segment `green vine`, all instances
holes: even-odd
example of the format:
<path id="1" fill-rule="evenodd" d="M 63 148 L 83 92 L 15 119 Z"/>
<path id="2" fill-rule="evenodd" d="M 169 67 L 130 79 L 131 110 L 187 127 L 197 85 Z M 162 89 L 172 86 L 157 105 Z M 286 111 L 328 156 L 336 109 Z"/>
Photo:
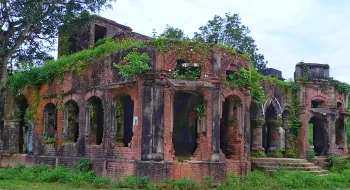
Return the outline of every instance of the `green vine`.
<path id="1" fill-rule="evenodd" d="M 124 119 L 123 117 L 124 107 L 122 101 L 119 99 L 117 99 L 116 102 L 116 122 L 118 123 L 122 123 L 123 119 Z"/>
<path id="2" fill-rule="evenodd" d="M 201 72 L 201 68 L 187 68 L 183 70 L 177 69 L 175 69 L 175 78 L 177 78 L 192 79 L 196 80 L 200 78 Z"/>
<path id="3" fill-rule="evenodd" d="M 30 68 L 29 70 L 17 73 L 9 77 L 8 83 L 12 91 L 16 93 L 27 85 L 30 87 L 40 88 L 41 85 L 46 83 L 50 84 L 55 78 L 61 81 L 64 79 L 64 72 L 75 72 L 80 75 L 82 75 L 87 67 L 93 62 L 97 59 L 102 57 L 109 56 L 113 52 L 123 49 L 134 47 L 138 48 L 144 46 L 142 42 L 134 41 L 130 39 L 119 41 L 108 41 L 92 49 L 84 50 L 68 56 L 63 56 L 56 60 L 50 60 L 46 62 L 43 66 Z"/>
<path id="4" fill-rule="evenodd" d="M 297 138 L 299 133 L 299 129 L 301 128 L 302 124 L 302 120 L 299 119 L 298 115 L 298 108 L 297 93 L 300 89 L 300 84 L 295 82 L 291 85 L 292 95 L 291 114 L 291 128 L 292 140 L 291 144 L 292 146 L 293 152 L 297 152 L 297 146 L 298 146 L 297 142 Z"/>
<path id="5" fill-rule="evenodd" d="M 199 119 L 200 119 L 206 116 L 206 112 L 204 99 L 202 98 L 199 103 L 200 104 L 198 104 L 193 108 L 193 112 L 194 111 L 196 112 Z"/>
<path id="6" fill-rule="evenodd" d="M 147 53 L 144 53 L 140 54 L 135 50 L 131 52 L 123 59 L 127 62 L 127 63 L 123 65 L 114 64 L 114 66 L 118 68 L 120 72 L 121 75 L 126 78 L 130 78 L 136 75 L 142 74 L 143 73 L 151 69 L 150 65 L 149 67 L 150 58 Z"/>
<path id="7" fill-rule="evenodd" d="M 309 65 L 307 64 L 303 64 L 303 67 L 304 73 L 309 73 L 310 69 Z"/>
<path id="8" fill-rule="evenodd" d="M 40 92 L 38 88 L 34 88 L 34 90 L 32 96 L 33 96 L 35 101 L 32 108 L 28 107 L 25 113 L 24 119 L 25 117 L 25 121 L 33 123 L 35 122 L 38 109 L 40 102 Z"/>
<path id="9" fill-rule="evenodd" d="M 349 94 L 350 92 L 350 85 L 344 82 L 336 81 L 338 80 L 333 80 L 334 85 L 337 91 L 344 94 Z"/>

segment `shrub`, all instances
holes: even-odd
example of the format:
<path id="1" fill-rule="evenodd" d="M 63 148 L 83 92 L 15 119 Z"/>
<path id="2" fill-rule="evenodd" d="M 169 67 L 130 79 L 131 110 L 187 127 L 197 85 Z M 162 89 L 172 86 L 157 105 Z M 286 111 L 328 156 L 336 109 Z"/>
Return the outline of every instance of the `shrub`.
<path id="1" fill-rule="evenodd" d="M 79 160 L 76 167 L 76 171 L 80 171 L 84 172 L 92 170 L 92 165 L 93 165 L 91 160 L 84 158 L 83 158 L 79 159 Z"/>
<path id="2" fill-rule="evenodd" d="M 96 177 L 93 182 L 95 187 L 99 188 L 104 187 L 110 184 L 110 177 Z"/>
<path id="3" fill-rule="evenodd" d="M 342 173 L 344 170 L 349 169 L 350 169 L 349 163 L 347 159 L 334 155 L 332 156 L 330 156 L 326 161 L 326 167 L 332 172 Z"/>
<path id="4" fill-rule="evenodd" d="M 257 152 L 252 152 L 250 155 L 250 157 L 261 158 L 265 158 L 266 156 L 266 155 L 263 151 L 259 151 Z"/>
<path id="5" fill-rule="evenodd" d="M 307 161 L 313 163 L 315 160 L 315 152 L 312 148 L 310 151 L 309 149 L 306 153 L 306 157 Z"/>
<path id="6" fill-rule="evenodd" d="M 284 157 L 289 158 L 299 158 L 298 154 L 294 152 L 289 152 L 291 153 L 286 153 L 284 156 Z"/>
<path id="7" fill-rule="evenodd" d="M 237 186 L 238 188 L 239 182 L 239 178 L 237 176 L 230 174 L 229 174 L 223 183 L 219 184 L 217 188 L 219 190 L 234 189 L 238 189 Z"/>
<path id="8" fill-rule="evenodd" d="M 212 186 L 214 182 L 214 178 L 210 176 L 206 176 L 208 177 L 204 177 L 202 181 L 203 181 L 204 188 L 208 189 Z"/>
<path id="9" fill-rule="evenodd" d="M 166 189 L 181 190 L 188 190 L 199 189 L 201 188 L 199 184 L 198 184 L 194 181 L 190 179 L 188 179 L 182 178 L 184 179 L 175 180 L 171 180 L 169 185 L 168 185 Z"/>
<path id="10" fill-rule="evenodd" d="M 150 65 L 149 67 L 150 58 L 147 53 L 144 53 L 140 54 L 135 50 L 131 52 L 123 59 L 127 62 L 127 63 L 123 65 L 114 64 L 114 66 L 118 68 L 121 75 L 126 78 L 130 78 L 136 75 L 142 74 L 143 73 L 151 69 Z"/>

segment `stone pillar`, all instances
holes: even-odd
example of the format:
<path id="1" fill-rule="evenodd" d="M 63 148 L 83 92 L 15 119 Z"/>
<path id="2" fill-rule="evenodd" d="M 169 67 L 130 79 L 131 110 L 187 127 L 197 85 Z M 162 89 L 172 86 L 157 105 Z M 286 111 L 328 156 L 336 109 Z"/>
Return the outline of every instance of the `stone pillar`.
<path id="1" fill-rule="evenodd" d="M 288 120 L 283 120 L 282 128 L 285 130 L 285 145 L 286 153 L 290 153 L 293 152 L 292 141 L 292 135 L 290 129 L 290 121 Z"/>
<path id="2" fill-rule="evenodd" d="M 262 118 L 258 118 L 260 119 L 251 119 L 251 126 L 252 134 L 251 138 L 252 142 L 252 152 L 255 152 L 264 151 L 264 148 L 262 146 L 262 128 L 264 124 L 265 120 Z"/>
<path id="3" fill-rule="evenodd" d="M 327 126 L 324 126 L 325 134 L 324 133 L 325 138 L 328 138 L 328 142 L 327 140 L 325 141 L 324 150 L 322 151 L 322 155 L 326 155 L 329 153 L 336 154 L 336 132 L 335 128 L 336 126 L 335 124 L 336 120 L 335 116 L 328 116 L 327 118 L 327 122 L 325 125 Z M 329 148 L 327 147 L 329 144 Z"/>
<path id="4" fill-rule="evenodd" d="M 281 140 L 280 133 L 280 121 L 278 120 L 271 120 L 267 121 L 267 123 L 270 128 L 270 147 L 268 148 L 268 152 L 272 152 L 273 153 L 279 151 L 280 147 L 280 138 Z"/>
<path id="5" fill-rule="evenodd" d="M 12 120 L 6 121 L 6 124 L 9 130 L 9 153 L 12 154 L 19 153 L 19 135 L 20 123 L 20 119 L 16 119 Z"/>

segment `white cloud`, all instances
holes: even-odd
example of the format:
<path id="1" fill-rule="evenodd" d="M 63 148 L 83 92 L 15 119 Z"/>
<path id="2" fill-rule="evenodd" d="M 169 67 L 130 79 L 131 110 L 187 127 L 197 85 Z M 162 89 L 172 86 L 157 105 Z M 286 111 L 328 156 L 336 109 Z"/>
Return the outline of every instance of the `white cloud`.
<path id="1" fill-rule="evenodd" d="M 282 71 L 285 78 L 293 77 L 295 65 L 298 61 L 325 63 L 331 65 L 331 75 L 336 78 L 350 83 L 350 79 L 347 75 L 347 64 L 350 40 L 350 29 L 347 24 L 350 17 L 348 11 L 350 7 L 350 3 L 345 0 L 335 2 L 306 0 L 271 0 L 267 1 L 253 0 L 237 0 L 233 1 L 221 0 L 212 1 L 206 0 L 179 0 L 175 1 L 167 0 L 150 0 L 146 1 L 138 0 L 119 0 L 114 5 L 114 9 L 102 12 L 101 15 L 114 20 L 122 24 L 126 24 L 138 32 L 151 36 L 153 27 L 160 34 L 167 24 L 183 29 L 190 36 L 216 14 L 224 16 L 224 12 L 239 13 L 242 19 L 242 23 L 248 26 L 252 32 L 251 34 L 255 40 L 261 52 L 269 62 L 267 67 L 273 67 Z"/>

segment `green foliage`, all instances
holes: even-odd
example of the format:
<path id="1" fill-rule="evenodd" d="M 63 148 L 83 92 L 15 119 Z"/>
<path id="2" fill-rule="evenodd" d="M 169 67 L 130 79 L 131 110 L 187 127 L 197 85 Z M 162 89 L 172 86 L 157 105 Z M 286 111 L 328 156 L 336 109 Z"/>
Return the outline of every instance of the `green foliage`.
<path id="1" fill-rule="evenodd" d="M 306 160 L 309 162 L 313 163 L 315 160 L 315 151 L 312 149 L 311 149 L 307 151 L 306 154 Z"/>
<path id="2" fill-rule="evenodd" d="M 350 85 L 344 82 L 336 81 L 338 80 L 333 80 L 333 82 L 337 91 L 341 93 L 348 94 L 350 93 Z"/>
<path id="3" fill-rule="evenodd" d="M 215 15 L 213 19 L 209 21 L 206 25 L 199 28 L 200 32 L 194 34 L 194 39 L 207 42 L 213 44 L 222 44 L 229 45 L 234 48 L 244 53 L 246 57 L 250 59 L 254 68 L 261 69 L 266 67 L 266 63 L 262 54 L 257 53 L 258 49 L 254 39 L 249 35 L 250 31 L 247 26 L 241 24 L 241 17 L 237 14 L 230 15 L 230 13 L 226 13 L 224 17 L 219 16 Z"/>
<path id="4" fill-rule="evenodd" d="M 193 109 L 193 111 L 195 111 L 196 112 L 199 119 L 200 119 L 206 116 L 206 112 L 205 103 L 203 98 L 201 98 L 199 102 Z"/>
<path id="5" fill-rule="evenodd" d="M 262 82 L 263 76 L 259 73 L 251 66 L 251 95 L 254 100 L 259 103 L 263 103 L 265 100 L 265 94 L 263 89 L 260 85 L 261 80 Z"/>
<path id="6" fill-rule="evenodd" d="M 213 186 L 214 180 L 215 179 L 211 176 L 207 176 L 203 178 L 202 181 L 205 189 L 209 189 Z"/>
<path id="7" fill-rule="evenodd" d="M 56 142 L 56 139 L 52 137 L 47 137 L 46 139 L 47 143 L 52 144 Z"/>
<path id="8" fill-rule="evenodd" d="M 250 157 L 260 158 L 264 158 L 267 157 L 264 151 L 258 151 L 256 152 L 252 152 L 250 155 Z"/>
<path id="9" fill-rule="evenodd" d="M 283 155 L 281 151 L 276 151 L 278 152 L 269 152 L 267 155 L 267 157 L 278 158 L 283 158 Z"/>
<path id="10" fill-rule="evenodd" d="M 349 170 L 350 168 L 350 164 L 348 160 L 348 159 L 340 157 L 336 155 L 334 155 L 327 158 L 326 162 L 326 166 L 331 172 L 342 173 L 346 170 Z"/>
<path id="11" fill-rule="evenodd" d="M 99 39 L 94 45 L 94 49 L 95 48 L 99 46 L 104 44 L 113 42 L 113 39 L 111 38 L 106 37 L 108 38 Z"/>
<path id="12" fill-rule="evenodd" d="M 80 158 L 78 161 L 78 162 L 76 166 L 76 171 L 84 172 L 91 171 L 92 169 L 93 164 L 92 161 L 86 158 Z"/>
<path id="13" fill-rule="evenodd" d="M 135 50 L 131 52 L 123 59 L 127 62 L 127 63 L 123 65 L 114 64 L 114 66 L 118 68 L 121 74 L 126 78 L 130 78 L 136 75 L 138 75 L 144 73 L 144 72 L 149 70 L 152 68 L 149 66 L 150 60 L 150 58 L 147 53 L 144 53 L 140 54 Z"/>
<path id="14" fill-rule="evenodd" d="M 124 188 L 141 189 L 145 189 L 150 183 L 147 177 L 139 176 L 128 176 L 124 178 L 126 179 L 121 180 L 121 179 L 115 181 L 113 186 L 116 188 Z"/>
<path id="15" fill-rule="evenodd" d="M 201 73 L 201 69 L 200 67 L 198 68 L 186 68 L 182 70 L 178 69 L 175 69 L 175 78 L 192 79 L 196 80 L 200 78 Z"/>
<path id="16" fill-rule="evenodd" d="M 53 183 L 55 182 L 71 184 L 72 186 L 79 187 L 81 186 L 92 185 L 97 188 L 109 186 L 110 182 L 110 177 L 98 177 L 95 172 L 91 171 L 85 172 L 73 172 L 68 168 L 62 166 L 58 166 L 53 169 L 47 165 L 36 165 L 32 167 L 26 168 L 21 165 L 14 168 L 7 168 L 1 171 L 0 172 L 0 180 L 14 179 L 27 181 L 38 182 L 42 182 Z"/>
<path id="17" fill-rule="evenodd" d="M 185 39 L 189 39 L 188 36 L 185 35 L 183 31 L 183 30 L 176 28 L 175 28 L 172 26 L 167 25 L 165 29 L 162 34 L 161 33 L 159 37 L 163 38 L 174 39 L 181 40 Z"/>
<path id="18" fill-rule="evenodd" d="M 81 51 L 77 53 L 73 54 L 69 56 L 64 56 L 59 59 L 55 61 L 49 61 L 45 63 L 42 67 L 36 67 L 24 72 L 20 72 L 13 75 L 9 78 L 8 83 L 12 90 L 15 93 L 20 89 L 25 87 L 25 85 L 38 88 L 45 83 L 51 83 L 55 78 L 63 81 L 64 73 L 67 72 L 76 72 L 80 75 L 82 75 L 84 71 L 92 62 L 101 57 L 109 56 L 113 52 L 122 49 L 133 47 L 141 47 L 144 45 L 140 42 L 136 42 L 128 39 L 127 40 L 112 42 L 107 42 L 95 48 Z"/>
<path id="19" fill-rule="evenodd" d="M 291 153 L 287 153 L 283 156 L 286 158 L 299 158 L 299 155 L 298 154 L 294 152 L 289 152 Z"/>
<path id="20" fill-rule="evenodd" d="M 250 73 L 249 71 L 243 68 L 240 68 L 239 72 L 235 72 L 233 73 L 227 74 L 226 79 L 228 85 L 232 88 L 244 88 L 250 85 L 251 84 Z"/>

